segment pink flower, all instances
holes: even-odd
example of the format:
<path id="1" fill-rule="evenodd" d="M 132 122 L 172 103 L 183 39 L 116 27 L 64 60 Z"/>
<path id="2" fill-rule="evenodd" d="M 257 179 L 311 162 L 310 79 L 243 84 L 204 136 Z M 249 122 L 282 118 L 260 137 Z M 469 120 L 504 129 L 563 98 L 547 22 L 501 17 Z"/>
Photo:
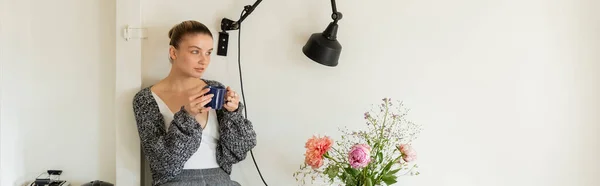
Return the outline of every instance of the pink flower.
<path id="1" fill-rule="evenodd" d="M 316 169 L 322 166 L 323 164 L 323 159 L 322 154 L 321 154 L 317 151 L 307 151 L 305 155 L 305 163 L 310 166 L 314 169 Z"/>
<path id="2" fill-rule="evenodd" d="M 408 144 L 402 144 L 398 146 L 398 148 L 400 151 L 402 155 L 403 160 L 407 162 L 411 162 L 416 160 L 417 158 L 416 151 Z"/>
<path id="3" fill-rule="evenodd" d="M 319 168 L 323 163 L 323 155 L 328 152 L 331 148 L 332 144 L 332 140 L 328 137 L 327 136 L 319 138 L 319 137 L 314 136 L 308 140 L 305 145 L 306 150 L 305 157 L 305 162 L 309 165 L 314 169 Z"/>
<path id="4" fill-rule="evenodd" d="M 355 144 L 351 149 L 348 154 L 348 160 L 352 168 L 356 168 L 354 169 L 361 168 L 367 166 L 370 162 L 371 160 L 370 155 L 371 147 L 365 144 Z"/>
<path id="5" fill-rule="evenodd" d="M 314 136 L 308 140 L 305 145 L 305 149 L 306 147 L 308 152 L 308 150 L 313 151 L 317 151 L 322 155 L 328 151 L 329 151 L 332 145 L 332 140 L 327 136 L 321 137 L 321 138 Z"/>

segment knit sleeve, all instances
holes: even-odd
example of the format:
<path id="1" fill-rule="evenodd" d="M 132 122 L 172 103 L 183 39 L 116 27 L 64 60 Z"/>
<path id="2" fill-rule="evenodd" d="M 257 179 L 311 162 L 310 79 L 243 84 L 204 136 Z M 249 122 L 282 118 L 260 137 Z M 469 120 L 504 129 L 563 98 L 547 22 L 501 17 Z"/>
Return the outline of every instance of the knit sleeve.
<path id="1" fill-rule="evenodd" d="M 217 115 L 219 126 L 220 139 L 216 150 L 217 161 L 223 170 L 228 173 L 231 173 L 232 165 L 241 161 L 244 160 L 248 152 L 257 145 L 256 134 L 253 128 L 252 122 L 244 117 L 242 113 L 245 108 L 245 106 L 240 102 L 237 110 L 230 112 L 224 108 L 217 111 Z M 205 80 L 210 86 L 226 87 L 221 83 L 213 80 Z"/>
<path id="2" fill-rule="evenodd" d="M 150 165 L 155 184 L 163 183 L 173 178 L 181 172 L 186 161 L 196 152 L 200 145 L 202 129 L 194 117 L 188 114 L 182 107 L 175 115 L 168 130 L 165 130 L 162 116 L 153 97 L 150 93 L 142 91 L 135 96 L 133 103 L 133 108 L 143 151 Z"/>
<path id="3" fill-rule="evenodd" d="M 256 146 L 256 135 L 251 122 L 243 116 L 241 112 L 244 108 L 243 104 L 239 103 L 238 109 L 234 112 L 230 112 L 226 110 L 220 110 L 220 114 L 219 118 L 221 140 L 217 148 L 217 159 L 221 159 L 222 162 L 232 164 L 239 162 L 245 159 L 247 152 Z"/>

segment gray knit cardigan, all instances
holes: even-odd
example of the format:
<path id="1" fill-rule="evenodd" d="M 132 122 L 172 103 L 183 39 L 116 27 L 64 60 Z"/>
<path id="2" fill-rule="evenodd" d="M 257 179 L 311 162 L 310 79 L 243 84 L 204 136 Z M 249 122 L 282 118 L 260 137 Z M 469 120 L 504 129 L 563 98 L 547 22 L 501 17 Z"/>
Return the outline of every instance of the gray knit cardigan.
<path id="1" fill-rule="evenodd" d="M 170 125 L 169 130 L 165 130 L 164 119 L 154 98 L 150 90 L 151 86 L 139 91 L 135 96 L 133 102 L 133 108 L 137 124 L 138 131 L 141 142 L 142 149 L 149 164 L 152 173 L 153 185 L 159 185 L 169 181 L 182 172 L 185 162 L 196 152 L 200 145 L 203 130 L 195 118 L 187 113 L 182 106 L 180 110 L 174 114 L 174 118 Z M 220 139 L 216 148 L 216 155 L 217 161 L 220 166 L 226 173 L 231 174 L 232 165 L 245 159 L 247 152 L 256 146 L 256 135 L 251 122 L 244 117 L 242 113 L 244 106 L 240 103 L 238 108 L 235 112 L 230 112 L 224 109 L 217 110 L 217 116 L 219 124 Z M 220 82 L 209 80 L 204 80 L 209 86 L 223 86 Z"/>

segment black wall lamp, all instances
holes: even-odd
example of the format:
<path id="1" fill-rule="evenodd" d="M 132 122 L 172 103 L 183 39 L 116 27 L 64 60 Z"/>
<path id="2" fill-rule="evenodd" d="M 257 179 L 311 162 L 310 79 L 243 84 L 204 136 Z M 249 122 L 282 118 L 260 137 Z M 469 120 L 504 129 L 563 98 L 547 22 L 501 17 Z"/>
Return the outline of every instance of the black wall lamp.
<path id="1" fill-rule="evenodd" d="M 326 29 L 321 33 L 316 33 L 312 34 L 307 42 L 302 49 L 303 53 L 309 58 L 316 62 L 326 66 L 334 67 L 338 65 L 338 60 L 342 50 L 342 46 L 337 40 L 337 34 L 338 26 L 337 22 L 343 18 L 342 13 L 337 11 L 335 0 L 331 0 L 332 8 L 332 12 L 333 12 L 331 16 L 334 21 L 330 23 Z"/>
<path id="2" fill-rule="evenodd" d="M 302 51 L 307 57 L 316 62 L 323 65 L 333 67 L 338 65 L 338 61 L 342 48 L 336 37 L 338 28 L 337 22 L 342 18 L 342 14 L 336 10 L 335 0 L 331 0 L 332 8 L 333 12 L 331 16 L 334 21 L 330 23 L 326 29 L 321 33 L 316 33 L 312 34 L 306 44 L 303 46 Z M 217 55 L 223 56 L 227 56 L 229 37 L 227 31 L 234 30 L 240 30 L 241 24 L 255 9 L 263 0 L 258 0 L 252 5 L 245 5 L 239 20 L 235 21 L 224 17 L 221 21 L 221 31 L 219 33 Z M 238 66 L 240 77 L 240 82 L 242 98 L 246 107 L 245 112 L 248 110 L 245 101 L 242 76 L 241 61 L 239 54 L 240 44 L 238 44 Z M 265 186 L 268 186 L 262 175 L 254 157 L 252 150 L 250 150 L 251 155 L 258 172 Z M 242 35 L 238 34 L 238 39 Z M 248 115 L 244 113 L 245 117 Z"/>
<path id="3" fill-rule="evenodd" d="M 342 50 L 342 46 L 337 39 L 338 21 L 342 19 L 342 13 L 337 11 L 335 0 L 331 0 L 333 14 L 330 16 L 333 20 L 322 33 L 316 33 L 312 34 L 302 49 L 303 53 L 312 60 L 320 64 L 327 66 L 334 67 L 338 65 L 338 61 Z M 254 10 L 258 6 L 262 0 L 258 0 L 252 5 L 248 5 L 244 7 L 244 10 L 242 15 L 238 21 L 234 21 L 230 19 L 223 18 L 221 22 L 221 32 L 219 32 L 219 38 L 217 51 L 217 55 L 223 56 L 227 56 L 229 35 L 226 31 L 233 30 L 237 30 L 240 28 L 241 24 Z"/>

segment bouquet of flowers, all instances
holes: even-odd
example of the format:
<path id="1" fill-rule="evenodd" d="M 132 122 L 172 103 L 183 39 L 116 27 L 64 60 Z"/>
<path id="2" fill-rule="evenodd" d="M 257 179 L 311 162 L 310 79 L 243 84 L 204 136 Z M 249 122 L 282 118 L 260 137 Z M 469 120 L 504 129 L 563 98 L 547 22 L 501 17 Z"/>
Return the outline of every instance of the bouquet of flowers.
<path id="1" fill-rule="evenodd" d="M 334 143 L 329 136 L 314 136 L 307 141 L 305 145 L 306 150 L 304 163 L 300 167 L 293 175 L 300 184 L 305 185 L 307 177 L 313 181 L 320 179 L 332 185 L 337 184 L 349 186 L 360 186 L 389 185 L 396 183 L 398 176 L 409 175 L 418 175 L 417 166 L 414 162 L 417 158 L 415 150 L 411 146 L 411 142 L 417 138 L 421 131 L 421 126 L 405 119 L 408 110 L 404 108 L 402 103 L 393 104 L 390 98 L 384 98 L 382 103 L 377 107 L 380 112 L 375 113 L 371 110 L 363 115 L 366 122 L 367 130 L 351 131 L 345 128 L 340 130 L 342 133 L 341 140 Z"/>

